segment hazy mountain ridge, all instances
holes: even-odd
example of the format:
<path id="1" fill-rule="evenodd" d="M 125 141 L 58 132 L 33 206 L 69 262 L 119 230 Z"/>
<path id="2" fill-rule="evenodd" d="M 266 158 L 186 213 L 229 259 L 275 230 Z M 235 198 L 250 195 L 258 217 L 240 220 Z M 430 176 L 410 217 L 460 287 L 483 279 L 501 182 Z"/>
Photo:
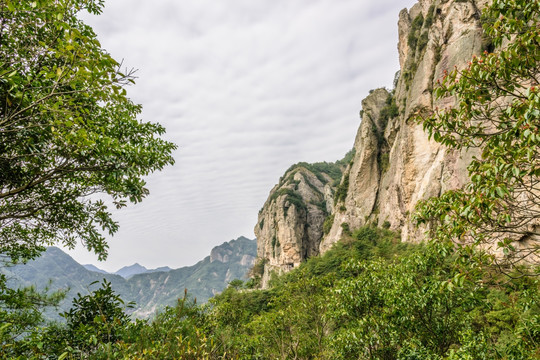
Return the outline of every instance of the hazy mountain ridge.
<path id="1" fill-rule="evenodd" d="M 108 274 L 110 273 L 106 271 L 99 268 L 92 264 L 83 264 L 82 266 L 86 268 L 87 270 L 104 274 Z"/>
<path id="2" fill-rule="evenodd" d="M 137 263 L 127 266 L 125 266 L 115 272 L 110 272 L 103 270 L 92 264 L 85 264 L 81 266 L 85 267 L 87 270 L 103 274 L 114 274 L 119 275 L 127 279 L 135 275 L 143 273 L 163 272 L 167 272 L 173 270 L 173 269 L 167 266 L 164 266 L 153 269 L 148 269 L 144 266 Z"/>
<path id="3" fill-rule="evenodd" d="M 130 311 L 136 316 L 141 317 L 150 315 L 155 311 L 168 305 L 173 305 L 176 299 L 183 296 L 185 289 L 200 302 L 206 302 L 210 297 L 224 289 L 231 280 L 238 278 L 242 279 L 253 264 L 256 254 L 256 241 L 241 237 L 211 249 L 213 254 L 229 255 L 228 262 L 216 261 L 211 261 L 211 255 L 193 265 L 163 272 L 155 268 L 146 272 L 133 275 L 127 279 L 117 274 L 104 273 L 89 269 L 78 263 L 67 254 L 58 248 L 51 247 L 40 257 L 23 265 L 0 268 L 0 272 L 6 274 L 9 286 L 14 287 L 35 285 L 39 290 L 48 287 L 52 290 L 69 289 L 66 299 L 60 304 L 58 309 L 48 309 L 44 312 L 48 318 L 59 319 L 58 313 L 69 309 L 73 299 L 78 293 L 85 294 L 99 287 L 99 283 L 104 279 L 111 282 L 113 289 L 127 302 L 135 301 L 136 307 Z"/>

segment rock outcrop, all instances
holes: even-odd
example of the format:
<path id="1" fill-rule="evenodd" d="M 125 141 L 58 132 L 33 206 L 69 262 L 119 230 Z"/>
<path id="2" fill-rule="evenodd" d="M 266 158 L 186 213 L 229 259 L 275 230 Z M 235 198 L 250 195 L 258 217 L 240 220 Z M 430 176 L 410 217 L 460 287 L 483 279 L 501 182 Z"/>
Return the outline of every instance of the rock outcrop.
<path id="1" fill-rule="evenodd" d="M 428 138 L 421 125 L 414 122 L 416 111 L 448 106 L 452 104 L 453 99 L 435 100 L 431 93 L 437 82 L 447 71 L 465 66 L 472 56 L 483 51 L 485 46 L 479 14 L 486 1 L 443 1 L 421 0 L 408 11 L 403 9 L 399 16 L 399 38 L 400 74 L 392 93 L 382 89 L 374 90 L 362 103 L 363 111 L 362 121 L 355 142 L 356 155 L 351 166 L 346 171 L 348 184 L 346 197 L 336 206 L 332 228 L 320 245 L 321 253 L 327 250 L 342 237 L 343 223 L 353 230 L 369 222 L 401 231 L 403 241 L 418 241 L 423 239 L 424 230 L 412 225 L 411 216 L 418 201 L 436 196 L 449 189 L 461 187 L 467 179 L 467 167 L 474 153 L 470 151 L 461 153 L 447 149 Z"/>
<path id="2" fill-rule="evenodd" d="M 255 227 L 255 232 L 257 239 L 257 255 L 259 259 L 265 259 L 265 267 L 261 282 L 265 286 L 272 271 L 279 273 L 289 270 L 299 265 L 303 260 L 319 254 L 319 245 L 323 235 L 323 224 L 328 215 L 333 212 L 334 194 L 336 185 L 341 175 L 342 164 L 349 160 L 344 160 L 340 163 L 322 163 L 312 164 L 300 163 L 290 168 L 272 190 L 267 201 L 259 212 L 258 223 Z"/>
<path id="3" fill-rule="evenodd" d="M 400 66 L 394 90 L 376 89 L 362 102 L 361 123 L 354 144 L 354 157 L 344 170 L 340 184 L 335 188 L 316 179 L 307 169 L 294 168 L 286 173 L 283 180 L 273 189 L 259 216 L 259 223 L 255 228 L 258 240 L 258 258 L 265 263 L 263 282 L 264 287 L 270 271 L 286 271 L 294 267 L 307 257 L 328 251 L 333 244 L 341 239 L 344 229 L 354 230 L 368 223 L 401 231 L 403 241 L 422 241 L 425 230 L 414 226 L 410 220 L 417 201 L 438 195 L 447 190 L 462 187 L 467 180 L 467 166 L 474 155 L 474 151 L 462 152 L 450 150 L 431 140 L 415 120 L 418 111 L 427 111 L 452 105 L 453 99 L 436 100 L 431 93 L 438 80 L 455 67 L 463 68 L 474 55 L 482 52 L 488 46 L 482 34 L 481 11 L 488 0 L 421 0 L 409 10 L 405 9 L 400 12 L 398 21 L 399 35 L 398 49 Z M 325 234 L 323 238 L 322 225 L 326 215 Z M 321 201 L 326 201 L 326 206 L 317 206 Z"/>

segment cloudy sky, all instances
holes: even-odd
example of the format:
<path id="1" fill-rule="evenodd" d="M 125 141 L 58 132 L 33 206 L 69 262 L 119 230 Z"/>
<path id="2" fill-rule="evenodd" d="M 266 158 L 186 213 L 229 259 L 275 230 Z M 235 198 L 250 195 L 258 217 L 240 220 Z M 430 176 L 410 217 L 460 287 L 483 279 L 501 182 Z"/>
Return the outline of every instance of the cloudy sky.
<path id="1" fill-rule="evenodd" d="M 358 126 L 361 101 L 371 89 L 383 86 L 389 87 L 398 68 L 397 41 L 397 22 L 399 10 L 414 5 L 414 0 L 115 0 L 108 0 L 101 16 L 84 16 L 85 21 L 93 26 L 103 47 L 128 67 L 138 69 L 136 85 L 128 88 L 128 95 L 143 106 L 142 120 L 162 123 L 167 129 L 166 138 L 180 146 L 175 154 L 176 164 L 147 178 L 151 195 L 142 203 L 113 213 L 122 228 L 109 240 L 110 250 L 107 262 L 97 262 L 96 257 L 80 248 L 69 252 L 80 263 L 92 263 L 110 272 L 137 262 L 149 268 L 167 265 L 174 268 L 193 264 L 208 255 L 212 247 L 242 235 L 253 239 L 258 211 L 264 203 L 270 190 L 289 166 L 298 162 L 336 161 L 352 147 Z"/>

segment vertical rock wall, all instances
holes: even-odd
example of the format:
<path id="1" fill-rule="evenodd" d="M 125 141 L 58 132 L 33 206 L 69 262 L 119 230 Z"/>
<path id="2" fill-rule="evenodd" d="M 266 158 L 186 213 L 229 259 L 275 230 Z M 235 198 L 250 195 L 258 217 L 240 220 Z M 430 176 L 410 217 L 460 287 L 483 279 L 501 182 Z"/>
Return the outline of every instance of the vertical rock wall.
<path id="1" fill-rule="evenodd" d="M 319 254 L 319 246 L 323 233 L 323 224 L 326 218 L 333 210 L 334 179 L 328 173 L 317 171 L 313 172 L 300 164 L 288 170 L 277 185 L 271 191 L 268 199 L 259 213 L 258 222 L 254 229 L 257 239 L 257 257 L 265 260 L 265 266 L 262 278 L 262 286 L 266 287 L 271 272 L 282 273 L 298 266 L 303 260 Z"/>
<path id="2" fill-rule="evenodd" d="M 390 94 L 382 89 L 374 91 L 363 102 L 363 117 L 355 142 L 356 155 L 349 170 L 349 186 L 344 201 L 336 205 L 335 220 L 330 233 L 323 240 L 320 246 L 321 253 L 327 250 L 342 236 L 342 224 L 347 223 L 352 230 L 370 222 L 381 226 L 385 224 L 396 230 L 401 230 L 403 241 L 419 241 L 423 239 L 423 230 L 412 226 L 410 219 L 416 203 L 420 200 L 435 196 L 448 189 L 461 187 L 467 179 L 467 166 L 474 153 L 450 151 L 430 140 L 420 125 L 414 122 L 414 114 L 421 109 L 449 106 L 453 100 L 436 101 L 431 94 L 436 82 L 444 76 L 444 72 L 465 66 L 472 56 L 483 51 L 485 47 L 480 19 L 481 10 L 486 1 L 443 1 L 421 0 L 408 11 L 404 9 L 399 15 L 399 36 L 400 76 L 390 99 L 383 101 Z"/>
<path id="3" fill-rule="evenodd" d="M 336 188 L 326 174 L 327 182 L 306 168 L 297 167 L 290 169 L 272 191 L 259 216 L 259 222 L 254 229 L 258 240 L 258 258 L 266 260 L 261 286 L 265 287 L 272 271 L 280 273 L 292 269 L 308 257 L 325 252 L 342 237 L 344 223 L 352 231 L 369 222 L 401 231 L 403 241 L 421 241 L 425 230 L 412 225 L 411 216 L 418 201 L 436 196 L 449 189 L 461 187 L 467 180 L 467 167 L 474 153 L 452 151 L 431 140 L 414 118 L 417 111 L 452 105 L 453 99 L 434 100 L 432 93 L 438 79 L 455 67 L 464 67 L 473 55 L 481 53 L 486 46 L 482 30 L 480 15 L 488 0 L 421 0 L 409 10 L 401 10 L 398 22 L 399 40 L 398 47 L 400 70 L 394 90 L 379 89 L 372 91 L 362 103 L 362 121 L 354 143 L 355 156 L 344 170 L 340 185 Z M 325 219 L 333 220 L 327 224 L 327 234 L 323 236 L 323 224 Z"/>

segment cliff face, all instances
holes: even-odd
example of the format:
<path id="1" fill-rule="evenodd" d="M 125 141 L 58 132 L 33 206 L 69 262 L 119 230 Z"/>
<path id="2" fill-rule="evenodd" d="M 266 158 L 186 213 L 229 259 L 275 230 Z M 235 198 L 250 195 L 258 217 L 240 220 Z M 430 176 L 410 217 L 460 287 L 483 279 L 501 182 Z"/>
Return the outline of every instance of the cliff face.
<path id="1" fill-rule="evenodd" d="M 259 259 L 265 259 L 266 264 L 262 278 L 263 286 L 266 286 L 270 272 L 275 271 L 279 273 L 289 270 L 297 266 L 305 259 L 319 254 L 319 246 L 323 233 L 323 224 L 328 215 L 333 212 L 333 199 L 336 185 L 341 175 L 340 164 L 333 164 L 320 163 L 316 164 L 299 164 L 290 168 L 271 191 L 268 199 L 259 213 L 258 223 L 255 227 L 255 232 L 257 239 L 257 255 Z"/>
<path id="2" fill-rule="evenodd" d="M 421 0 L 408 11 L 403 9 L 399 16 L 399 37 L 400 75 L 392 94 L 381 88 L 371 93 L 362 103 L 363 111 L 362 121 L 355 142 L 356 155 L 351 166 L 346 171 L 348 178 L 347 194 L 342 203 L 337 204 L 332 228 L 320 245 L 320 251 L 324 252 L 340 239 L 343 231 L 342 224 L 346 223 L 353 230 L 369 222 L 401 231 L 403 241 L 418 241 L 422 239 L 424 230 L 411 225 L 410 217 L 418 200 L 436 196 L 449 189 L 461 187 L 467 179 L 467 166 L 474 154 L 451 151 L 430 140 L 420 125 L 412 120 L 418 109 L 431 109 L 450 105 L 452 100 L 436 101 L 432 95 L 432 90 L 446 71 L 465 66 L 472 56 L 483 51 L 484 47 L 480 17 L 485 1 L 443 1 Z"/>
<path id="3" fill-rule="evenodd" d="M 307 257 L 324 252 L 341 239 L 344 225 L 353 231 L 369 222 L 401 231 L 403 241 L 419 241 L 423 239 L 424 229 L 413 226 L 411 218 L 417 201 L 438 195 L 447 190 L 462 187 L 467 180 L 467 167 L 475 153 L 471 151 L 461 153 L 446 149 L 432 140 L 414 120 L 416 112 L 452 105 L 453 99 L 434 100 L 432 90 L 447 71 L 465 66 L 473 55 L 481 53 L 487 46 L 483 37 L 480 16 L 486 0 L 421 0 L 409 10 L 401 10 L 398 21 L 399 35 L 398 47 L 400 67 L 394 90 L 379 89 L 372 91 L 362 103 L 361 122 L 354 144 L 354 157 L 346 164 L 339 186 L 333 187 L 320 181 L 306 169 L 299 168 L 288 171 L 281 182 L 272 191 L 259 216 L 259 223 L 255 229 L 258 240 L 258 259 L 266 259 L 262 286 L 266 286 L 270 271 L 283 272 L 294 267 Z M 326 207 L 317 206 L 321 201 L 326 201 Z"/>

